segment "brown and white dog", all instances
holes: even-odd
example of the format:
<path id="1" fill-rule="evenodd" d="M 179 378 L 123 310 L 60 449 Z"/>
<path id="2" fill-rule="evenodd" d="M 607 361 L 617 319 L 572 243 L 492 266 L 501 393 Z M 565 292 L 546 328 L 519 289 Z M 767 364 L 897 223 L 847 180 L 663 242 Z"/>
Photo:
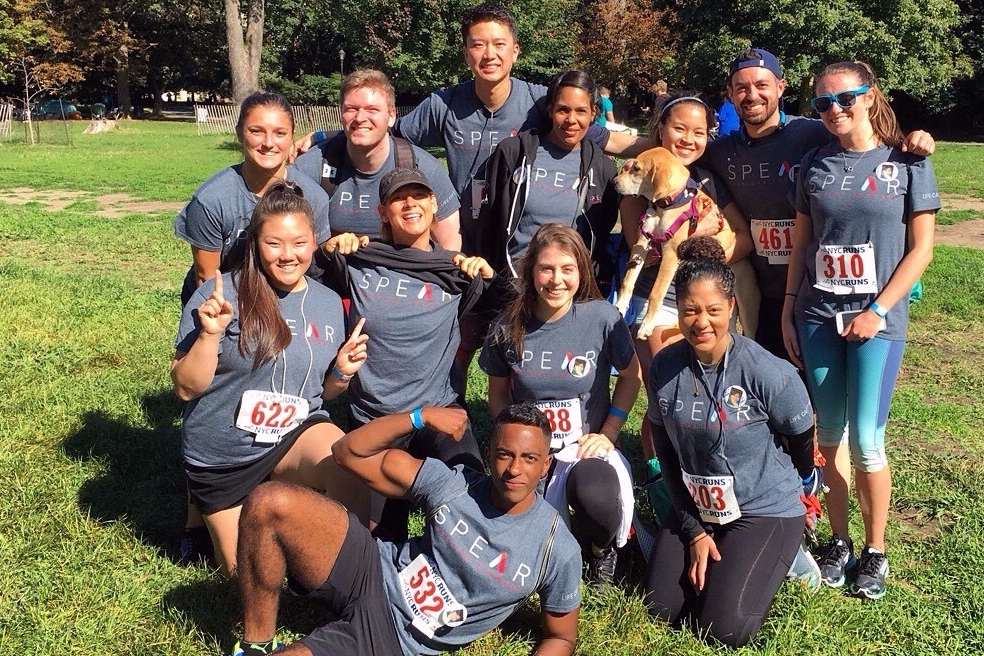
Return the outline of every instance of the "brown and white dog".
<path id="1" fill-rule="evenodd" d="M 656 326 L 655 320 L 679 265 L 676 248 L 696 227 L 698 221 L 712 213 L 718 217 L 721 228 L 714 236 L 726 250 L 735 243 L 735 234 L 712 199 L 703 190 L 695 189 L 688 170 L 669 150 L 658 147 L 643 152 L 614 179 L 617 190 L 623 195 L 640 195 L 650 200 L 651 207 L 640 220 L 639 239 L 631 247 L 629 264 L 618 295 L 617 307 L 624 317 L 628 309 L 631 296 L 642 267 L 651 250 L 661 249 L 656 280 L 648 299 L 648 309 L 637 332 L 637 339 L 648 339 Z M 753 338 L 757 327 L 760 297 L 752 266 L 746 258 L 730 265 L 736 276 L 735 291 L 743 334 Z"/>

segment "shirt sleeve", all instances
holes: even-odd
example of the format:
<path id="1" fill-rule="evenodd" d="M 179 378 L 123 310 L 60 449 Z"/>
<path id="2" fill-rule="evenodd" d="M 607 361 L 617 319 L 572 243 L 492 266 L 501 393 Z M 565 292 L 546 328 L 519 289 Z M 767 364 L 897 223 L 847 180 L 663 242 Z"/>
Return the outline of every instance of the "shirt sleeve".
<path id="1" fill-rule="evenodd" d="M 494 324 L 486 339 L 479 358 L 479 366 L 488 376 L 499 377 L 510 377 L 512 369 L 506 360 L 505 355 L 508 347 L 504 335 L 504 326 L 500 324 Z"/>
<path id="2" fill-rule="evenodd" d="M 567 548 L 570 543 L 555 536 L 555 543 L 548 562 L 543 583 L 538 591 L 540 599 L 541 610 L 556 613 L 566 613 L 577 609 L 581 604 L 580 589 L 580 574 L 582 570 L 582 563 L 579 550 L 575 548 Z M 557 529 L 557 533 L 567 530 L 561 524 Z M 544 526 L 545 532 L 549 528 Z"/>
<path id="3" fill-rule="evenodd" d="M 215 285 L 214 278 L 208 278 L 197 288 L 183 308 L 175 341 L 175 350 L 187 353 L 197 339 L 201 330 L 198 309 L 212 293 Z"/>
<path id="4" fill-rule="evenodd" d="M 777 370 L 776 375 L 764 386 L 761 399 L 773 427 L 781 434 L 790 435 L 801 433 L 813 426 L 813 408 L 806 388 L 796 370 L 786 361 L 770 356 Z M 762 367 L 758 371 L 765 371 Z"/>
<path id="5" fill-rule="evenodd" d="M 202 202 L 196 194 L 180 212 L 175 221 L 175 235 L 192 245 L 203 250 L 214 252 L 220 252 L 224 246 L 225 236 L 222 219 Z"/>
<path id="6" fill-rule="evenodd" d="M 915 213 L 929 211 L 937 211 L 941 208 L 940 197 L 935 174 L 930 160 L 924 157 L 920 157 L 909 165 L 909 176 L 910 212 Z"/>
<path id="7" fill-rule="evenodd" d="M 610 137 L 611 133 L 607 128 L 595 124 L 591 124 L 588 129 L 585 138 L 586 138 L 594 143 L 603 150 L 606 148 Z"/>
<path id="8" fill-rule="evenodd" d="M 394 134 L 403 138 L 420 147 L 440 147 L 445 146 L 443 139 L 442 129 L 446 114 L 448 110 L 444 99 L 439 92 L 433 92 L 408 114 L 398 119 L 394 127 Z"/>
<path id="9" fill-rule="evenodd" d="M 799 169 L 797 172 L 794 196 L 792 204 L 795 210 L 804 214 L 811 215 L 809 192 L 809 184 L 808 177 L 810 174 L 810 169 L 817 149 L 813 149 L 806 154 L 801 161 Z"/>
<path id="10" fill-rule="evenodd" d="M 295 169 L 303 174 L 320 186 L 322 162 L 323 157 L 322 152 L 319 146 L 315 145 L 296 159 L 293 165 Z"/>
<path id="11" fill-rule="evenodd" d="M 444 504 L 466 493 L 469 487 L 469 481 L 462 471 L 463 465 L 452 469 L 438 459 L 429 457 L 424 459 L 416 477 L 408 492 L 407 498 L 420 506 L 424 511 L 428 515 Z"/>
<path id="12" fill-rule="evenodd" d="M 424 173 L 431 185 L 438 201 L 438 210 L 437 218 L 440 222 L 461 208 L 459 197 L 451 182 L 447 172 L 438 160 L 424 150 L 418 149 L 416 153 L 419 169 Z"/>

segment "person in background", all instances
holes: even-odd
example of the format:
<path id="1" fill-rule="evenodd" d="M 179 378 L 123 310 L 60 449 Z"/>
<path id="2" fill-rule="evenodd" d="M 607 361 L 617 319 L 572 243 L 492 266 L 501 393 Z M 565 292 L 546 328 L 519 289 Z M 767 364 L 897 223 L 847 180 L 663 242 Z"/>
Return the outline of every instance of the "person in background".
<path id="1" fill-rule="evenodd" d="M 600 107 L 596 118 L 594 124 L 605 127 L 608 122 L 615 122 L 615 117 L 613 111 L 614 107 L 610 97 L 610 90 L 604 86 L 599 86 L 600 98 Z"/>

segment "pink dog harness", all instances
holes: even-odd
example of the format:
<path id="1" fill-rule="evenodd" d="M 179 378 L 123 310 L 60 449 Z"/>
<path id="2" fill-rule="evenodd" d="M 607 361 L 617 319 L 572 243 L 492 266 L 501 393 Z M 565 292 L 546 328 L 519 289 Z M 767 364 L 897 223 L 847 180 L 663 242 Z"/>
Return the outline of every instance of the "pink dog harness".
<path id="1" fill-rule="evenodd" d="M 685 212 L 681 213 L 665 232 L 658 234 L 647 231 L 645 227 L 646 218 L 651 209 L 650 207 L 640 218 L 640 231 L 650 242 L 650 248 L 656 248 L 658 253 L 661 254 L 663 244 L 672 239 L 683 224 L 689 221 L 689 225 L 688 234 L 692 235 L 695 231 L 699 221 L 707 212 L 702 215 L 699 211 L 697 194 L 691 199 L 690 206 Z"/>

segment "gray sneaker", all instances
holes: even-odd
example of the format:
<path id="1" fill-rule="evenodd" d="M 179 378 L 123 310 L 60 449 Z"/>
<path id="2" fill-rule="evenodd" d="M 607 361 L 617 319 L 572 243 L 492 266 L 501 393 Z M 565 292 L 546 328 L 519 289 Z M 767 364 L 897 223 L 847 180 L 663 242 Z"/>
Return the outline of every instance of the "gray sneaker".
<path id="1" fill-rule="evenodd" d="M 879 599 L 886 594 L 886 579 L 890 570 L 887 556 L 866 546 L 861 552 L 856 579 L 851 586 L 851 593 L 861 595 L 871 600 Z"/>
<path id="2" fill-rule="evenodd" d="M 846 580 L 846 571 L 855 567 L 857 560 L 853 553 L 853 543 L 850 538 L 844 539 L 833 536 L 824 548 L 821 556 L 817 562 L 821 573 L 821 578 L 824 584 L 835 588 L 843 586 Z"/>

